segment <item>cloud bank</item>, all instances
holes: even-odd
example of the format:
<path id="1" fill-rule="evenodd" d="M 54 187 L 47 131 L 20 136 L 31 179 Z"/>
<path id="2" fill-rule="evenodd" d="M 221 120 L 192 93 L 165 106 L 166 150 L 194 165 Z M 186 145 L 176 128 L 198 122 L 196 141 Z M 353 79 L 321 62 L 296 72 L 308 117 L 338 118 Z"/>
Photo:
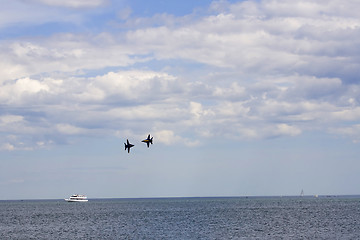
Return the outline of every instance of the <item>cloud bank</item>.
<path id="1" fill-rule="evenodd" d="M 327 133 L 348 138 L 356 142 L 360 140 L 359 130 L 360 110 L 359 59 L 360 19 L 358 12 L 360 5 L 357 1 L 310 1 L 264 0 L 233 3 L 225 1 L 215 1 L 200 15 L 193 14 L 180 17 L 158 13 L 148 18 L 120 18 L 109 21 L 103 31 L 74 33 L 61 32 L 40 37 L 14 38 L 3 40 L 0 49 L 0 65 L 3 70 L 0 75 L 0 116 L 1 150 L 31 149 L 69 142 L 71 138 L 78 136 L 96 137 L 103 136 L 116 136 L 127 131 L 135 136 L 151 131 L 160 134 L 164 144 L 184 143 L 189 146 L 196 146 L 212 137 L 224 137 L 228 139 L 245 140 L 296 136 L 313 131 Z M 99 1 L 31 1 L 48 5 L 75 8 L 106 6 L 112 2 Z"/>

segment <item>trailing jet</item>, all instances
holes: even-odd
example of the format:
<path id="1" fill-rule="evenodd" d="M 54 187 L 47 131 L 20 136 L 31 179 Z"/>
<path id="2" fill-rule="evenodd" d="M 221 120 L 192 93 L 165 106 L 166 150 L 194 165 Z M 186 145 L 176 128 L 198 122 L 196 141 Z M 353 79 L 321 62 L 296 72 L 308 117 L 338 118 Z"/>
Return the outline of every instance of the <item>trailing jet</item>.
<path id="1" fill-rule="evenodd" d="M 150 143 L 153 144 L 152 139 L 153 141 L 153 137 L 150 138 L 150 133 L 147 138 L 147 139 L 141 141 L 145 143 L 146 143 L 148 148 L 149 148 L 149 145 Z"/>
<path id="2" fill-rule="evenodd" d="M 127 138 L 127 143 L 124 143 L 125 147 L 125 151 L 127 148 L 129 154 L 130 151 L 130 148 L 134 146 L 134 145 L 129 143 L 128 139 Z"/>

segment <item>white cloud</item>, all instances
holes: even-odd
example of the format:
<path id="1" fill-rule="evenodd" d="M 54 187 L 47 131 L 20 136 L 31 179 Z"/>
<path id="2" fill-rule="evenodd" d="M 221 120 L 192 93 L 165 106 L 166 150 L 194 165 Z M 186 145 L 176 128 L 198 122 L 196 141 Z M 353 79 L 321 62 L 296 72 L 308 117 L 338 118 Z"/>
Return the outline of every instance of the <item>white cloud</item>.
<path id="1" fill-rule="evenodd" d="M 202 104 L 197 102 L 190 102 L 189 109 L 189 111 L 191 115 L 193 120 L 199 124 L 201 124 L 202 123 L 204 119 L 214 117 L 214 113 L 215 114 L 211 109 L 205 110 L 203 108 Z"/>
<path id="2" fill-rule="evenodd" d="M 81 128 L 68 124 L 57 124 L 56 127 L 57 131 L 62 134 L 70 135 L 74 135 L 81 134 L 85 133 L 86 131 L 85 129 Z"/>
<path id="3" fill-rule="evenodd" d="M 287 125 L 289 124 L 278 124 L 276 127 L 276 132 L 277 132 L 282 135 L 286 135 L 293 136 L 299 135 L 301 132 L 301 131 L 298 127 Z"/>
<path id="4" fill-rule="evenodd" d="M 179 144 L 184 144 L 190 147 L 192 147 L 196 146 L 200 144 L 199 141 L 195 140 L 192 140 L 175 135 L 175 133 L 171 130 L 162 130 L 154 133 L 157 137 L 158 138 L 156 138 L 158 142 L 163 143 L 168 145 Z"/>
<path id="5" fill-rule="evenodd" d="M 227 88 L 223 86 L 219 87 L 215 87 L 213 94 L 214 96 L 219 97 L 225 99 L 236 99 L 243 98 L 247 97 L 247 95 L 245 87 L 239 85 L 239 83 L 235 82 L 234 82 Z"/>
<path id="6" fill-rule="evenodd" d="M 47 87 L 47 85 L 36 80 L 35 80 L 28 78 L 22 78 L 14 82 L 8 83 L 7 83 L 1 87 L 0 92 L 0 99 L 5 103 L 10 104 L 14 103 L 16 104 L 22 102 L 27 101 L 35 96 L 39 96 L 39 94 L 48 92 L 50 90 L 48 85 Z"/>
<path id="7" fill-rule="evenodd" d="M 105 75 L 96 77 L 91 84 L 91 86 L 99 89 L 106 93 L 109 96 L 117 96 L 123 99 L 135 100 L 140 99 L 155 98 L 161 94 L 165 94 L 172 93 L 177 88 L 175 78 L 169 74 L 149 71 L 123 71 L 118 73 L 110 72 Z"/>
<path id="8" fill-rule="evenodd" d="M 132 19 L 131 9 L 118 10 L 120 21 L 127 21 L 122 31 L 80 34 L 61 33 L 46 37 L 16 39 L 4 41 L 0 50 L 0 68 L 8 70 L 0 73 L 0 101 L 11 109 L 8 114 L 0 118 L 0 124 L 19 134 L 19 128 L 26 133 L 37 134 L 39 146 L 45 145 L 56 135 L 71 136 L 91 134 L 95 131 L 107 134 L 137 127 L 132 134 L 138 134 L 148 128 L 157 130 L 164 144 L 184 143 L 188 145 L 198 145 L 198 141 L 192 139 L 222 136 L 234 139 L 244 139 L 293 136 L 315 129 L 325 131 L 340 122 L 359 121 L 359 87 L 357 81 L 360 67 L 358 53 L 360 21 L 356 9 L 360 9 L 360 4 L 355 1 L 309 1 L 297 1 L 274 0 L 270 1 L 243 1 L 232 4 L 226 1 L 217 1 L 210 6 L 212 12 L 205 16 L 187 16 L 178 18 L 164 14 L 142 19 Z M 76 8 L 102 6 L 106 1 L 54 1 L 38 0 L 41 4 Z M 12 105 L 29 110 L 22 113 L 12 110 Z M 171 23 L 166 23 L 165 19 L 171 19 Z"/>
<path id="9" fill-rule="evenodd" d="M 23 116 L 15 115 L 4 115 L 0 116 L 0 126 L 3 125 L 5 125 L 19 122 L 23 121 L 24 117 Z"/>
<path id="10" fill-rule="evenodd" d="M 306 16 L 297 16 L 272 14 L 264 19 L 263 15 L 270 9 L 276 9 L 278 5 L 286 5 L 285 9 L 290 8 L 295 9 L 292 1 L 267 1 L 263 3 L 258 3 L 260 12 L 256 11 L 258 18 L 244 18 L 242 12 L 231 12 L 205 17 L 194 23 L 176 28 L 168 26 L 140 29 L 127 34 L 128 41 L 144 46 L 148 46 L 148 51 L 154 52 L 156 57 L 161 59 L 168 58 L 184 58 L 220 67 L 232 67 L 243 72 L 251 72 L 255 71 L 262 74 L 287 73 L 293 74 L 294 72 L 314 74 L 323 76 L 325 71 L 331 74 L 338 73 L 332 69 L 336 67 L 343 72 L 349 62 L 350 49 L 356 47 L 358 34 L 359 20 L 355 18 L 327 16 L 328 12 L 315 11 L 312 18 L 308 18 L 306 9 L 310 6 L 316 5 L 316 9 L 322 9 L 324 5 L 317 3 L 307 2 L 295 4 L 295 8 Z M 344 47 L 344 41 L 348 43 L 348 47 Z M 344 49 L 349 49 L 348 53 Z M 262 4 L 266 5 L 265 9 Z"/>
<path id="11" fill-rule="evenodd" d="M 331 117 L 335 120 L 340 121 L 350 121 L 348 122 L 354 121 L 358 121 L 360 118 L 360 107 L 348 107 L 346 108 L 339 108 L 338 111 L 335 111 L 331 112 L 330 117 Z"/>
<path id="12" fill-rule="evenodd" d="M 113 42 L 115 37 L 108 34 L 89 35 L 57 34 L 58 35 L 43 39 L 39 42 L 31 41 L 23 41 L 5 42 L 0 50 L 0 57 L 7 60 L 0 60 L 0 66 L 6 67 L 11 71 L 0 74 L 0 82 L 11 79 L 24 78 L 24 76 L 31 76 L 46 73 L 52 74 L 61 72 L 66 73 L 75 74 L 85 69 L 100 69 L 113 66 L 127 66 L 139 62 L 147 61 L 147 57 L 143 59 L 129 56 L 137 53 L 129 48 L 125 47 L 123 43 L 119 42 Z"/>
<path id="13" fill-rule="evenodd" d="M 262 13 L 275 9 L 277 5 L 294 7 L 292 3 L 287 1 L 279 3 L 275 1 L 262 3 L 268 7 L 262 7 L 261 3 L 257 3 L 260 12 L 256 11 L 256 19 L 243 18 L 242 11 L 247 11 L 249 3 L 245 2 L 243 7 L 236 11 L 230 8 L 229 12 L 205 17 L 192 23 L 187 22 L 175 27 L 165 23 L 160 27 L 149 27 L 127 32 L 124 38 L 109 34 L 103 33 L 97 36 L 79 36 L 67 34 L 59 35 L 41 43 L 41 45 L 27 42 L 15 44 L 12 48 L 17 58 L 21 58 L 29 65 L 27 69 L 32 70 L 29 74 L 39 73 L 45 71 L 74 71 L 85 68 L 89 69 L 100 68 L 108 66 L 127 66 L 139 61 L 146 61 L 150 58 L 131 58 L 130 55 L 143 54 L 152 54 L 159 59 L 188 59 L 220 67 L 230 67 L 235 68 L 239 71 L 250 73 L 254 71 L 265 74 L 304 72 L 308 71 L 312 74 L 323 74 L 324 69 L 333 74 L 337 73 L 329 67 L 341 66 L 343 72 L 350 61 L 348 54 L 344 49 L 344 40 L 350 48 L 358 45 L 356 29 L 360 26 L 357 18 L 340 17 L 335 18 L 325 17 L 319 13 L 315 14 L 314 18 L 290 16 L 272 15 L 268 18 L 262 18 Z M 320 9 L 325 6 L 317 3 L 307 2 L 296 4 L 299 12 L 304 12 L 304 6 L 315 5 Z M 31 62 L 39 62 L 43 64 L 32 65 Z M 340 37 L 344 31 L 348 32 L 344 37 Z M 325 40 L 318 37 L 326 35 Z"/>

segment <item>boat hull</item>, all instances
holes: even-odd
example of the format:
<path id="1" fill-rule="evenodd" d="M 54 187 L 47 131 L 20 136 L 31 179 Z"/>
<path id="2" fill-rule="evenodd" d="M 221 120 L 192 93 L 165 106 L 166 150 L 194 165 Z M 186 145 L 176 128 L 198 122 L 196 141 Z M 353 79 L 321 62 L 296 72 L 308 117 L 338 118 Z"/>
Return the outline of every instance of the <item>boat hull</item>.
<path id="1" fill-rule="evenodd" d="M 89 200 L 85 199 L 65 199 L 65 201 L 70 202 L 86 202 Z"/>

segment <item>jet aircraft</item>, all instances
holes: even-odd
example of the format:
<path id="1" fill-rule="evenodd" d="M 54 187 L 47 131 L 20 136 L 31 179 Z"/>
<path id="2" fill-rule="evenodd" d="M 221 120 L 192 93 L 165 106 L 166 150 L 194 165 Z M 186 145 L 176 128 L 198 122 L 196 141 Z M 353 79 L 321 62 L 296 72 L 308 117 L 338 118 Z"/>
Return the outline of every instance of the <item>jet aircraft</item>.
<path id="1" fill-rule="evenodd" d="M 134 146 L 134 145 L 129 143 L 128 139 L 127 138 L 127 143 L 124 143 L 125 147 L 125 151 L 127 148 L 129 154 L 130 151 L 130 148 Z"/>
<path id="2" fill-rule="evenodd" d="M 150 138 L 150 133 L 147 138 L 147 139 L 141 141 L 145 143 L 146 143 L 148 148 L 149 148 L 149 145 L 150 143 L 153 144 L 152 139 L 153 141 L 153 137 Z"/>

